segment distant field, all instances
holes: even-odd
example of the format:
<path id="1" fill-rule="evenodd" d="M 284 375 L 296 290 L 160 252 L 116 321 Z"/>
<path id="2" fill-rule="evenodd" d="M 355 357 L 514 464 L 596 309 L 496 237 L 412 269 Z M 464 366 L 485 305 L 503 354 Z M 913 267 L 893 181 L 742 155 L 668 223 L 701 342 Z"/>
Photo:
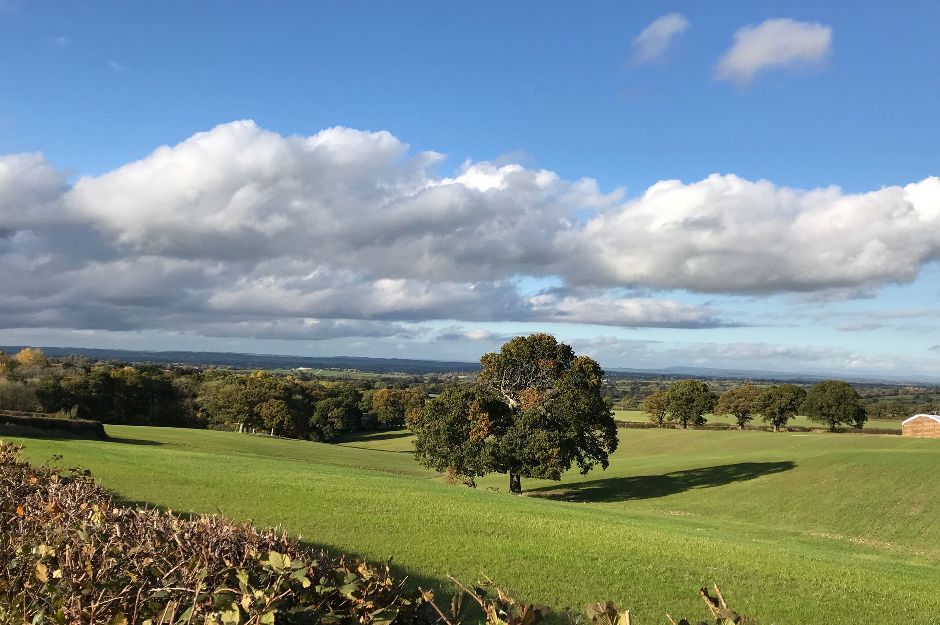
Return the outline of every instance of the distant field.
<path id="1" fill-rule="evenodd" d="M 84 465 L 124 497 L 184 511 L 220 512 L 264 525 L 279 525 L 313 543 L 380 561 L 393 555 L 396 569 L 422 586 L 441 586 L 448 572 L 471 582 L 486 574 L 526 600 L 562 607 L 607 598 L 632 607 L 641 625 L 664 623 L 663 612 L 705 616 L 695 592 L 705 582 L 717 581 L 739 608 L 777 625 L 853 625 L 878 622 L 930 624 L 940 611 L 940 490 L 936 473 L 940 463 L 940 441 L 885 436 L 661 430 L 620 430 L 620 445 L 607 471 L 568 475 L 562 483 L 522 480 L 529 497 L 508 496 L 504 476 L 487 477 L 476 491 L 449 485 L 414 462 L 406 433 L 377 434 L 330 445 L 219 432 L 137 427 L 107 427 L 113 442 L 26 439 L 28 457 L 40 463 L 60 453 L 62 466 Z"/>
<path id="2" fill-rule="evenodd" d="M 614 410 L 615 418 L 619 420 L 630 421 L 649 421 L 649 416 L 641 410 Z M 901 427 L 901 420 L 886 420 L 872 419 L 865 423 L 865 429 L 888 429 L 900 431 Z M 825 427 L 820 424 L 812 421 L 804 416 L 799 415 L 790 421 L 791 425 L 803 427 Z M 705 415 L 709 423 L 726 423 L 733 424 L 737 421 L 729 415 L 714 416 L 716 415 Z M 751 425 L 766 425 L 759 417 L 751 421 Z"/>

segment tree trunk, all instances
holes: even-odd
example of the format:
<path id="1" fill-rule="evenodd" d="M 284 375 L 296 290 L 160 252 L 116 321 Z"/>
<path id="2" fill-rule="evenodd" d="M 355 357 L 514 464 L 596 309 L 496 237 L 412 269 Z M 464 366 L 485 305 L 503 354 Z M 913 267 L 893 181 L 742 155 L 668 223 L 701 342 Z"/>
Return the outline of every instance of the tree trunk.
<path id="1" fill-rule="evenodd" d="M 510 493 L 518 495 L 522 493 L 521 484 L 521 477 L 518 473 L 510 472 L 509 475 L 509 485 Z"/>

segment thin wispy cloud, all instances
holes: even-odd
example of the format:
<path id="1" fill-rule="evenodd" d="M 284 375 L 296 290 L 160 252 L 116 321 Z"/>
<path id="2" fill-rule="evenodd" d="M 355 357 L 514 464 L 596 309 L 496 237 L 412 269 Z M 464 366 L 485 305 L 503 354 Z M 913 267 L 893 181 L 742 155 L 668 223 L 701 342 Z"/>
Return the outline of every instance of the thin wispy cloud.
<path id="1" fill-rule="evenodd" d="M 651 63 L 664 57 L 673 41 L 690 27 L 690 22 L 680 13 L 671 13 L 658 18 L 646 27 L 633 41 L 633 51 L 632 62 L 636 65 Z"/>
<path id="2" fill-rule="evenodd" d="M 117 73 L 121 73 L 125 72 L 127 68 L 122 64 L 118 62 L 110 59 L 107 63 L 108 68 Z"/>
<path id="3" fill-rule="evenodd" d="M 45 38 L 45 42 L 49 45 L 58 48 L 64 48 L 68 46 L 71 42 L 70 38 L 63 36 L 49 36 Z"/>
<path id="4" fill-rule="evenodd" d="M 751 81 L 758 73 L 771 69 L 816 66 L 825 61 L 832 52 L 832 28 L 819 23 L 800 22 L 789 18 L 775 18 L 766 20 L 758 25 L 749 25 L 741 28 L 734 34 L 734 45 L 720 58 L 714 75 L 719 79 L 743 83 Z"/>

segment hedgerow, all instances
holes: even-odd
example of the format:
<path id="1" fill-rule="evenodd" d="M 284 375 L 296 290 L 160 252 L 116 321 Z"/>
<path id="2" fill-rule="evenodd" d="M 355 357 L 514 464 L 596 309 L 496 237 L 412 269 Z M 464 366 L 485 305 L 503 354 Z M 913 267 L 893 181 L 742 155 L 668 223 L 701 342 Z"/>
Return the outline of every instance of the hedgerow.
<path id="1" fill-rule="evenodd" d="M 113 625 L 291 625 L 307 624 L 412 625 L 458 625 L 465 620 L 484 621 L 489 625 L 533 625 L 550 613 L 546 609 L 520 603 L 493 586 L 466 587 L 453 580 L 461 589 L 442 610 L 430 590 L 412 590 L 393 578 L 388 566 L 376 567 L 361 561 L 307 549 L 281 531 L 260 529 L 213 515 L 187 517 L 157 509 L 121 505 L 84 470 L 31 465 L 19 458 L 20 448 L 0 441 L 0 624 Z M 562 614 L 575 625 L 632 625 L 630 615 L 608 602 L 589 606 L 586 612 Z M 719 596 L 713 600 L 703 588 L 702 593 L 717 625 L 757 625 L 754 621 L 733 613 Z M 670 621 L 676 625 L 690 625 L 687 620 Z"/>
<path id="2" fill-rule="evenodd" d="M 85 472 L 74 469 L 65 473 L 48 466 L 34 467 L 18 459 L 19 448 L 0 442 L 0 524 L 0 623 L 82 623 L 135 624 L 206 623 L 211 625 L 285 623 L 388 623 L 408 613 L 406 620 L 414 620 L 415 605 L 386 569 L 307 550 L 281 532 L 235 523 L 215 515 L 186 518 L 158 509 L 121 506 Z"/>

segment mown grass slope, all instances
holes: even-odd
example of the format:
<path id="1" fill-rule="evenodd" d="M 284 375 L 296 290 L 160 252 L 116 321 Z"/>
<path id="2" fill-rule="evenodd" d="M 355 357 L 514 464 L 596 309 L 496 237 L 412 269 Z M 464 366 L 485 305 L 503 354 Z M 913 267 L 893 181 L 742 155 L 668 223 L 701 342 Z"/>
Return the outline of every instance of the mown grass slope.
<path id="1" fill-rule="evenodd" d="M 568 475 L 561 483 L 523 480 L 528 497 L 508 497 L 503 476 L 487 477 L 476 491 L 449 485 L 414 462 L 406 434 L 382 434 L 330 445 L 217 432 L 151 428 L 108 427 L 113 442 L 29 439 L 26 455 L 37 462 L 61 453 L 63 464 L 88 466 L 105 484 L 126 498 L 184 510 L 217 512 L 267 525 L 281 525 L 318 545 L 379 560 L 392 556 L 398 569 L 422 585 L 440 585 L 448 572 L 472 581 L 486 574 L 524 599 L 561 607 L 609 597 L 633 608 L 641 623 L 663 623 L 663 612 L 694 614 L 702 609 L 694 593 L 699 584 L 715 580 L 729 592 L 737 609 L 758 615 L 764 623 L 820 625 L 872 623 L 888 610 L 891 622 L 932 623 L 940 612 L 940 494 L 935 473 L 940 465 L 940 441 L 881 436 L 656 430 L 620 430 L 620 447 L 607 471 Z"/>

